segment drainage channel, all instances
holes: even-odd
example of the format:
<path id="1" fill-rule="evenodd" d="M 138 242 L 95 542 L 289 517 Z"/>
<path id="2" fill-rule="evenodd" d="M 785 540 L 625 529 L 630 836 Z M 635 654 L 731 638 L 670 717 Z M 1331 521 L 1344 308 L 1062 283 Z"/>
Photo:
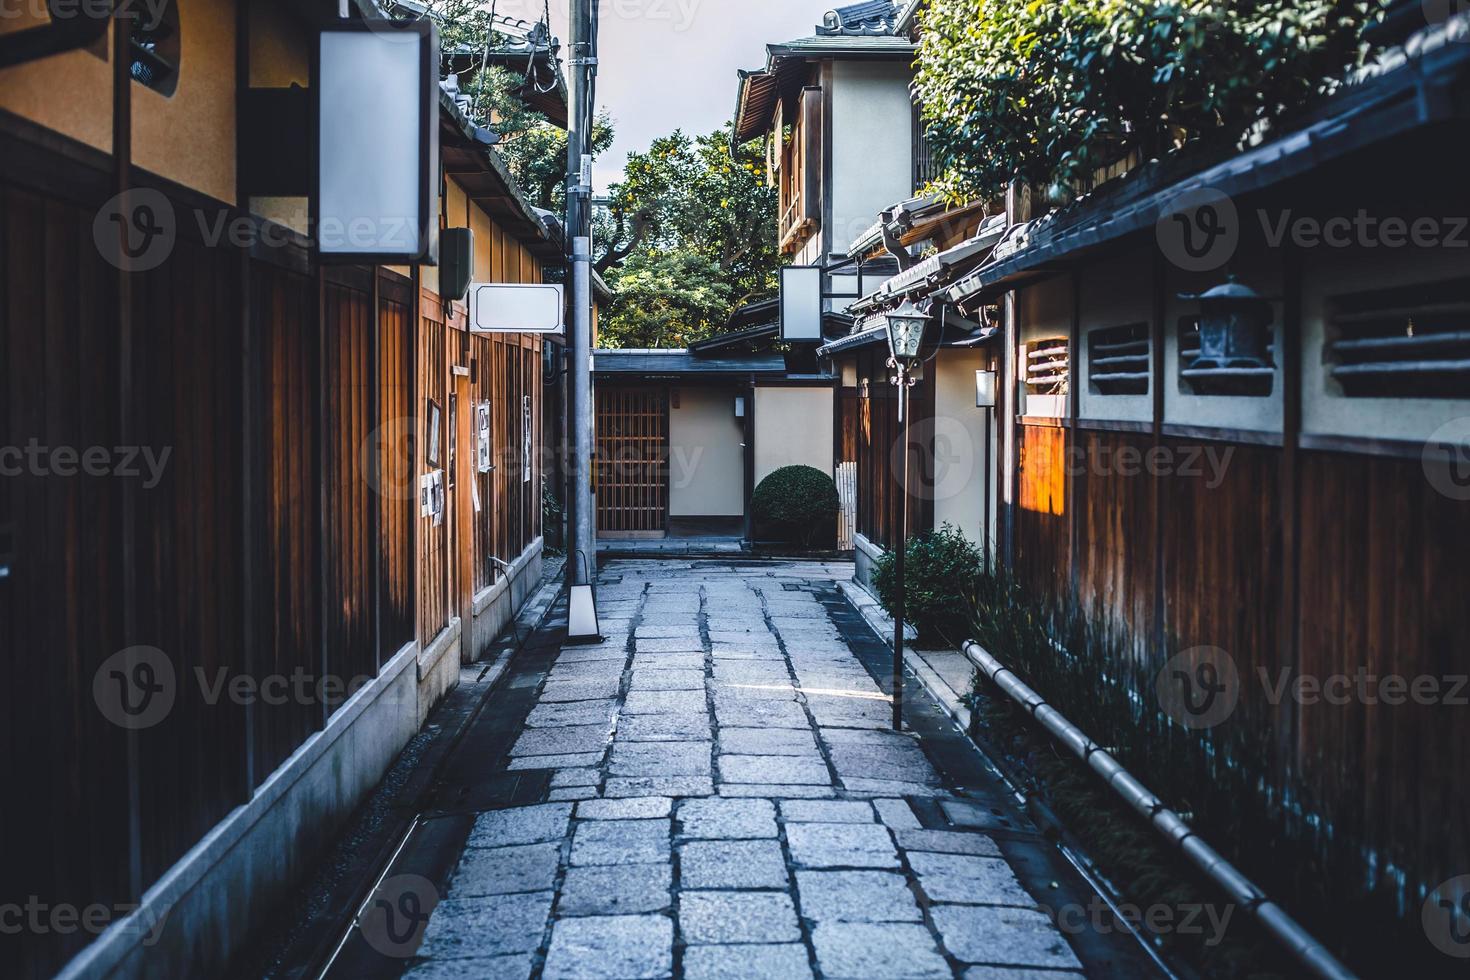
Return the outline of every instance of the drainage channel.
<path id="1" fill-rule="evenodd" d="M 460 685 L 451 691 L 331 844 L 310 876 L 285 903 L 275 923 L 257 935 L 231 966 L 231 978 L 267 976 L 300 980 L 329 976 L 398 977 L 407 961 L 375 950 L 362 936 L 357 923 L 386 883 L 402 874 L 415 876 L 441 889 L 474 821 L 468 807 L 510 805 L 524 799 L 540 799 L 547 789 L 545 773 L 510 774 L 488 783 L 472 760 L 512 735 L 520 720 L 503 718 L 503 707 L 513 712 L 523 700 L 522 720 L 531 702 L 511 689 L 517 678 L 547 670 L 554 657 L 558 614 L 564 629 L 565 606 L 557 576 L 550 575 L 496 640 L 488 660 L 462 669 Z"/>

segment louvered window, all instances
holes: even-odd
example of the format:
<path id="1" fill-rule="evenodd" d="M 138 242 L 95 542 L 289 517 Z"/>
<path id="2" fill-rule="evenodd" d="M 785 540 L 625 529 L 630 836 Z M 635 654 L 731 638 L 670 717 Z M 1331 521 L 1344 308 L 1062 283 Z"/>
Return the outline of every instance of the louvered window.
<path id="1" fill-rule="evenodd" d="M 1088 334 L 1088 379 L 1093 392 L 1100 395 L 1145 395 L 1149 392 L 1151 348 L 1148 324 L 1134 324 L 1126 326 L 1096 329 Z"/>
<path id="2" fill-rule="evenodd" d="M 1264 397 L 1272 395 L 1275 378 L 1275 328 L 1269 330 L 1270 340 L 1266 346 L 1266 356 L 1270 365 L 1261 367 L 1194 367 L 1200 353 L 1199 319 L 1191 316 L 1180 320 L 1178 326 L 1178 342 L 1181 392 L 1201 395 L 1224 395 L 1248 397 Z"/>
<path id="3" fill-rule="evenodd" d="M 1031 342 L 1025 346 L 1025 371 L 1024 382 L 1029 393 L 1037 395 L 1061 395 L 1067 392 L 1070 367 L 1067 338 L 1055 338 Z"/>
<path id="4" fill-rule="evenodd" d="M 1326 358 L 1331 376 L 1347 397 L 1436 398 L 1470 398 L 1470 282 L 1458 281 L 1427 286 L 1418 286 L 1336 298 L 1330 305 Z"/>

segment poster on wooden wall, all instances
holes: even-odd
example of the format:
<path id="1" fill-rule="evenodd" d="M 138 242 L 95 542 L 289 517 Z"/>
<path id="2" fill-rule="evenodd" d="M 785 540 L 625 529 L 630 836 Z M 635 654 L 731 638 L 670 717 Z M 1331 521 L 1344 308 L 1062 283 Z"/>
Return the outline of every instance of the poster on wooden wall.
<path id="1" fill-rule="evenodd" d="M 529 483 L 532 478 L 532 401 L 530 395 L 523 395 L 522 416 L 522 483 Z"/>
<path id="2" fill-rule="evenodd" d="M 489 401 L 482 401 L 477 406 L 477 469 L 480 474 L 492 472 L 491 451 L 491 406 Z"/>

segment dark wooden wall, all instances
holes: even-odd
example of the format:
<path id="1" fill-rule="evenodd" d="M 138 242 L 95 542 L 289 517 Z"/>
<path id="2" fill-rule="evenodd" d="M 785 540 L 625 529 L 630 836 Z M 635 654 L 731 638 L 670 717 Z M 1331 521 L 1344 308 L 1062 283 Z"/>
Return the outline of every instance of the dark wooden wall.
<path id="1" fill-rule="evenodd" d="M 887 350 L 869 346 L 858 353 L 858 377 L 870 379 L 859 386 L 855 401 L 842 400 L 842 412 L 856 411 L 853 427 L 857 468 L 857 531 L 873 544 L 887 550 L 896 540 L 900 515 L 897 470 L 903 459 L 896 450 L 901 440 L 896 387 L 887 380 L 891 372 L 883 366 L 888 357 Z M 934 385 L 928 377 L 910 389 L 911 440 L 918 440 L 927 427 L 921 423 L 933 417 Z M 908 525 L 911 534 L 932 525 L 932 494 L 916 492 L 902 496 L 909 508 Z M 921 487 L 918 449 L 910 458 L 910 487 Z"/>
<path id="2" fill-rule="evenodd" d="M 0 543 L 0 563 L 0 641 L 5 673 L 0 695 L 5 741 L 0 763 L 9 804 L 3 808 L 5 894 L 76 906 L 129 904 L 236 807 L 247 802 L 272 771 L 324 724 L 339 699 L 238 700 L 222 693 L 233 678 L 367 679 L 411 636 L 412 523 L 406 518 L 415 502 L 375 494 L 380 420 L 409 415 L 411 304 L 404 290 L 374 289 L 372 269 L 319 273 L 301 246 L 241 248 L 200 241 L 195 208 L 212 220 L 223 206 L 139 173 L 138 178 L 171 197 L 180 238 L 160 266 L 128 277 L 131 348 L 124 347 L 118 271 L 104 260 L 94 240 L 94 221 L 108 194 L 106 160 L 74 147 L 40 148 L 9 141 L 0 170 L 0 446 L 102 451 L 111 465 L 138 465 L 143 475 L 0 475 Z M 159 723 L 131 734 L 108 720 L 93 689 L 104 661 L 131 645 L 158 648 L 173 668 L 174 705 Z M 49 976 L 92 937 L 80 932 L 21 936 L 8 961 L 10 976 Z M 167 463 L 154 486 L 133 449 L 145 447 Z M 303 826 L 303 841 L 332 832 Z"/>
<path id="3" fill-rule="evenodd" d="M 1355 842 L 1367 867 L 1394 868 L 1404 876 L 1372 882 L 1405 903 L 1470 865 L 1470 792 L 1461 776 L 1470 766 L 1470 711 L 1463 705 L 1365 704 L 1354 695 L 1347 704 L 1306 704 L 1267 696 L 1282 677 L 1387 676 L 1446 678 L 1442 693 L 1467 673 L 1464 638 L 1470 635 L 1470 505 L 1436 493 L 1417 458 L 1377 452 L 1299 452 L 1296 500 L 1298 549 L 1287 553 L 1283 449 L 1246 442 L 1158 437 L 1172 467 L 1211 451 L 1226 462 L 1216 486 L 1213 472 L 1122 473 L 1114 462 L 1125 448 L 1144 454 L 1156 445 L 1153 435 L 1025 421 L 1017 425 L 1021 449 L 1012 571 L 1034 593 L 1071 598 L 1092 615 L 1122 628 L 1151 677 L 1173 653 L 1199 646 L 1220 647 L 1232 657 L 1241 678 L 1240 704 L 1228 723 L 1251 732 L 1264 754 L 1250 760 L 1266 793 L 1296 815 L 1293 833 L 1326 852 L 1328 836 Z M 1293 619 L 1286 603 L 1286 576 L 1300 581 L 1299 614 Z M 1140 691 L 1144 703 L 1156 703 L 1152 691 Z"/>

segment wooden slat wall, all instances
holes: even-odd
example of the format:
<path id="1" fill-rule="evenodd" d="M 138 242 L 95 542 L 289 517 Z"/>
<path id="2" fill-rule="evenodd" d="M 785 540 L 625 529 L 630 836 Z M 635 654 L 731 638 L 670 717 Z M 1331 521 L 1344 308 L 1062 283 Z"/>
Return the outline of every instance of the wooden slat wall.
<path id="1" fill-rule="evenodd" d="M 1181 466 L 1200 452 L 1229 453 L 1218 487 L 1209 465 L 1192 475 L 1120 475 L 1115 468 L 1080 465 L 1080 460 L 1116 460 L 1120 449 L 1150 449 L 1152 436 L 1082 430 L 1073 499 L 1065 500 L 1063 429 L 1055 426 L 1019 425 L 1025 451 L 1016 519 L 1016 574 L 1033 590 L 1065 590 L 1075 571 L 1080 602 L 1125 628 L 1148 663 L 1147 677 L 1173 653 L 1196 646 L 1224 648 L 1233 658 L 1243 684 L 1239 706 L 1230 724 L 1268 737 L 1266 754 L 1253 760 L 1265 792 L 1292 812 L 1300 808 L 1312 820 L 1299 822 L 1295 832 L 1326 851 L 1329 837 L 1360 842 L 1365 863 L 1395 870 L 1403 902 L 1417 897 L 1470 864 L 1470 837 L 1448 828 L 1462 828 L 1470 797 L 1462 775 L 1470 767 L 1470 715 L 1462 705 L 1273 704 L 1267 694 L 1285 670 L 1290 677 L 1374 676 L 1452 678 L 1465 674 L 1464 637 L 1470 635 L 1470 605 L 1450 598 L 1470 594 L 1470 505 L 1438 494 L 1425 478 L 1419 461 L 1354 454 L 1303 451 L 1300 455 L 1301 547 L 1297 574 L 1302 585 L 1296 666 L 1280 647 L 1282 603 L 1281 449 L 1230 443 L 1159 442 Z M 1068 555 L 1068 507 L 1078 522 L 1078 554 Z M 1161 537 L 1152 531 L 1157 510 L 1162 509 Z M 1165 620 L 1155 623 L 1156 597 Z"/>
<path id="2" fill-rule="evenodd" d="M 599 387 L 597 393 L 596 426 L 596 494 L 599 531 L 617 534 L 658 534 L 666 531 L 669 501 L 668 391 L 661 387 Z"/>
<path id="3" fill-rule="evenodd" d="M 366 275 L 329 279 L 325 286 L 326 400 L 325 444 L 328 454 L 326 526 L 328 538 L 327 609 L 327 649 L 329 674 L 346 682 L 375 675 L 378 655 L 373 636 L 373 548 L 373 516 L 377 506 L 364 453 L 375 447 L 371 363 L 373 321 L 371 271 Z"/>
<path id="4" fill-rule="evenodd" d="M 162 650 L 172 661 L 179 687 L 176 704 L 163 722 L 138 734 L 143 878 L 153 881 L 233 808 L 247 799 L 244 706 L 225 696 L 208 703 L 201 681 L 241 672 L 245 661 L 242 639 L 241 533 L 243 470 L 240 364 L 239 269 L 237 252 L 206 247 L 181 237 L 169 260 L 154 271 L 133 276 L 135 425 L 140 445 L 173 448 L 166 474 L 156 489 L 138 491 L 137 576 L 140 583 L 137 642 Z"/>
<path id="5" fill-rule="evenodd" d="M 92 237 L 101 199 L 70 184 L 56 197 L 41 167 L 36 174 L 0 180 L 0 445 L 103 449 L 111 466 L 136 466 L 144 475 L 0 477 L 0 529 L 14 529 L 8 575 L 0 578 L 0 643 L 7 652 L 0 704 L 9 745 L 27 749 L 0 753 L 7 791 L 27 804 L 0 808 L 6 840 L 28 842 L 6 860 L 6 891 L 79 907 L 132 903 L 324 723 L 329 707 L 311 699 L 242 703 L 216 686 L 237 678 L 372 676 L 380 647 L 412 635 L 409 499 L 385 508 L 381 537 L 372 538 L 374 496 L 359 454 L 373 444 L 372 385 L 385 415 L 405 417 L 411 332 L 404 294 L 389 305 L 380 378 L 370 376 L 371 293 L 359 285 L 320 285 L 304 254 L 269 254 L 250 260 L 229 245 L 206 247 L 188 220 L 164 263 L 132 277 L 134 356 L 120 363 L 114 269 L 102 259 Z M 157 647 L 174 667 L 174 705 L 162 721 L 131 736 L 100 711 L 92 687 L 102 663 L 129 644 Z M 8 965 L 17 976 L 49 976 L 92 937 L 78 933 L 23 936 Z M 148 469 L 120 437 L 120 384 L 130 375 L 135 444 L 166 464 L 156 485 L 144 486 Z M 134 560 L 125 564 L 122 489 L 131 481 L 136 504 Z M 383 636 L 374 636 L 372 555 L 383 553 Z M 121 583 L 127 576 L 139 583 L 135 630 L 124 634 Z M 324 299 L 328 360 L 318 350 L 319 303 Z M 318 418 L 322 368 L 328 372 L 327 419 Z M 323 445 L 329 448 L 326 513 L 321 507 Z M 323 540 L 331 594 L 322 596 Z M 130 820 L 129 799 L 136 792 L 137 821 Z M 203 204 L 175 201 L 178 214 Z M 325 622 L 331 661 L 322 660 Z"/>
<path id="6" fill-rule="evenodd" d="M 8 527 L 14 538 L 9 577 L 0 578 L 0 647 L 4 650 L 0 710 L 7 747 L 0 753 L 7 803 L 0 807 L 0 834 L 6 842 L 5 895 L 80 906 L 129 902 L 126 742 L 93 703 L 92 679 L 102 662 L 123 646 L 120 544 L 121 479 L 44 476 L 23 470 L 20 476 L 0 476 L 0 529 Z M 65 201 L 0 181 L 0 447 L 25 447 L 32 437 L 42 446 L 118 446 L 118 355 L 113 273 L 92 243 L 92 223 L 99 201 Z M 25 934 L 11 942 L 6 969 L 19 976 L 46 976 L 86 942 L 86 935 Z"/>
<path id="7" fill-rule="evenodd" d="M 436 468 L 447 469 L 449 442 L 449 376 L 448 329 L 443 319 L 445 311 L 432 294 L 426 292 L 421 295 L 422 318 L 419 335 L 417 427 L 419 431 L 417 473 L 427 473 Z M 419 641 L 426 645 L 448 625 L 452 614 L 450 609 L 448 532 L 451 517 L 447 478 L 444 522 L 436 528 L 431 517 L 418 517 L 417 495 L 414 512 L 420 524 L 419 543 Z M 430 443 L 430 398 L 440 406 L 439 444 L 440 449 L 437 467 L 428 462 Z"/>
<path id="8" fill-rule="evenodd" d="M 319 671 L 320 621 L 319 577 L 320 549 L 315 521 L 319 481 L 318 438 L 314 424 L 319 359 L 316 344 L 317 286 L 312 278 L 259 263 L 251 264 L 253 334 L 261 359 L 259 430 L 263 448 L 259 456 L 260 545 L 256 552 L 257 590 L 255 670 L 263 673 L 290 676 L 295 669 Z M 280 704 L 259 703 L 255 709 L 256 778 L 259 782 L 288 757 L 320 723 L 320 711 L 288 701 Z"/>
<path id="9" fill-rule="evenodd" d="M 892 546 L 897 537 L 898 505 L 896 488 L 899 478 L 896 470 L 902 459 L 896 451 L 901 438 L 896 387 L 889 382 L 889 371 L 884 365 L 888 353 L 868 347 L 858 354 L 858 376 L 870 381 L 858 389 L 854 429 L 858 475 L 857 529 L 870 543 L 885 549 Z M 933 382 L 925 379 L 910 389 L 911 430 L 910 437 L 916 444 L 925 431 L 924 421 L 933 417 Z M 921 491 L 906 494 L 910 534 L 925 530 L 932 522 L 932 500 Z M 917 454 L 911 457 L 910 487 L 918 491 L 922 483 Z"/>
<path id="10" fill-rule="evenodd" d="M 413 347 L 414 341 L 412 284 L 383 272 L 379 281 L 379 451 L 380 593 L 381 597 L 379 662 L 383 662 L 414 639 L 415 602 L 412 593 L 414 555 L 412 551 L 413 529 L 417 516 L 417 468 L 415 464 L 412 389 Z"/>
<path id="11" fill-rule="evenodd" d="M 1432 488 L 1419 461 L 1307 451 L 1300 456 L 1302 507 L 1300 671 L 1310 675 L 1355 674 L 1360 666 L 1377 676 L 1450 678 L 1468 675 L 1466 644 L 1470 631 L 1470 502 L 1452 500 Z M 1301 708 L 1293 729 L 1297 765 L 1308 789 L 1323 803 L 1336 832 L 1360 839 L 1379 867 L 1404 869 L 1407 885 L 1431 889 L 1470 866 L 1470 713 L 1470 688 L 1458 690 L 1459 704 L 1313 705 Z M 1440 685 L 1440 695 L 1451 694 L 1456 681 Z"/>

